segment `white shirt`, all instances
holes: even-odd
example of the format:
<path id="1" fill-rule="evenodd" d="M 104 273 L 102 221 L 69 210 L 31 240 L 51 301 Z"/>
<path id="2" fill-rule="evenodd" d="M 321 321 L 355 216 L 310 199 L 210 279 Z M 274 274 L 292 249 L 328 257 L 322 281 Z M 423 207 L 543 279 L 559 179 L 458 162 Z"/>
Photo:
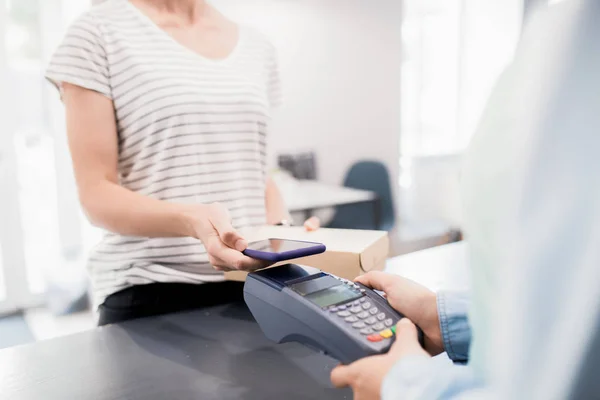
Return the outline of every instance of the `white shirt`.
<path id="1" fill-rule="evenodd" d="M 119 176 L 121 186 L 143 195 L 170 202 L 191 203 L 224 202 L 231 214 L 235 228 L 262 225 L 266 222 L 265 191 L 268 134 L 271 108 L 277 106 L 281 98 L 275 49 L 262 35 L 248 28 L 240 27 L 238 44 L 226 59 L 216 60 L 205 58 L 180 44 L 126 0 L 109 0 L 94 7 L 75 22 L 52 58 L 45 76 L 59 87 L 66 82 L 99 92 L 113 101 L 119 137 Z M 96 306 L 101 304 L 108 295 L 133 285 L 161 282 L 198 283 L 223 280 L 223 274 L 212 268 L 202 244 L 194 238 L 157 238 L 127 237 L 112 233 L 107 233 L 89 258 Z"/>
<path id="2" fill-rule="evenodd" d="M 490 99 L 477 133 L 470 146 L 463 176 L 467 239 L 470 243 L 470 261 L 473 303 L 469 315 L 473 338 L 468 366 L 451 366 L 421 357 L 407 358 L 398 363 L 387 377 L 383 387 L 384 399 L 432 399 L 449 398 L 546 400 L 572 398 L 600 399 L 600 386 L 597 367 L 600 354 L 600 75 L 600 2 L 593 0 L 571 0 L 559 4 L 538 15 L 524 35 L 513 64 L 500 80 Z"/>

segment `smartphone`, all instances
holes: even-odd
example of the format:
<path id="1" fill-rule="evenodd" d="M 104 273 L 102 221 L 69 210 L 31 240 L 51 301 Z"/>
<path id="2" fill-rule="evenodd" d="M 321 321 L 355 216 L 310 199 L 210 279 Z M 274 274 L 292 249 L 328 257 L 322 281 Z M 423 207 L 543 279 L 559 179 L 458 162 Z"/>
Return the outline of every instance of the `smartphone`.
<path id="1" fill-rule="evenodd" d="M 299 241 L 283 239 L 272 238 L 266 240 L 250 243 L 247 248 L 243 253 L 247 256 L 256 259 L 274 262 L 278 262 L 298 258 L 322 253 L 326 251 L 326 246 L 320 243 L 303 241 Z"/>

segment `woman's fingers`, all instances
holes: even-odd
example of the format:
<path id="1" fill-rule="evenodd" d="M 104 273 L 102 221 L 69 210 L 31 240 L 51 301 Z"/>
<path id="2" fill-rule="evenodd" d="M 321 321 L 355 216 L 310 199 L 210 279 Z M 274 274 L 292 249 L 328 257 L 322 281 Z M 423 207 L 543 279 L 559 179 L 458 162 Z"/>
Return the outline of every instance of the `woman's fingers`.
<path id="1" fill-rule="evenodd" d="M 224 246 L 215 256 L 222 262 L 222 266 L 228 267 L 234 270 L 252 270 L 256 269 L 261 268 L 262 264 L 259 260 L 255 260 L 244 255 L 236 250 Z"/>
<path id="2" fill-rule="evenodd" d="M 305 230 L 311 232 L 311 231 L 315 231 L 319 229 L 321 224 L 319 218 L 314 216 L 304 221 L 304 226 Z"/>
<path id="3" fill-rule="evenodd" d="M 237 231 L 231 224 L 231 218 L 229 212 L 222 204 L 214 203 L 209 208 L 209 217 L 212 224 L 216 230 L 221 240 L 224 244 L 232 249 L 235 249 L 239 252 L 244 251 L 247 247 L 248 243 Z"/>
<path id="4" fill-rule="evenodd" d="M 266 267 L 270 264 L 260 260 L 256 260 L 246 256 L 242 253 L 247 247 L 247 242 L 232 225 L 230 216 L 228 210 L 221 204 L 215 203 L 208 206 L 208 218 L 211 224 L 210 231 L 205 233 L 203 240 L 202 240 L 209 255 L 209 260 L 215 268 L 222 271 L 237 270 L 251 271 Z"/>
<path id="5" fill-rule="evenodd" d="M 269 263 L 261 260 L 257 260 L 246 256 L 240 252 L 227 246 L 216 237 L 209 245 L 209 260 L 214 267 L 219 270 L 238 270 L 251 271 L 263 268 L 269 265 Z"/>

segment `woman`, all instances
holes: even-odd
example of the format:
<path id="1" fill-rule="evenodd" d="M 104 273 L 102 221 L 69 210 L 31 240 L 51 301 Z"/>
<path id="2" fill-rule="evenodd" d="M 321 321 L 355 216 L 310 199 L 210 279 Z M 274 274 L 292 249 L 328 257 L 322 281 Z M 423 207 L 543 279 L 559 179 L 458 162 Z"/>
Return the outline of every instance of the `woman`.
<path id="1" fill-rule="evenodd" d="M 237 230 L 244 227 L 282 223 L 289 218 L 277 188 L 266 177 L 269 112 L 280 104 L 279 77 L 274 47 L 258 33 L 229 21 L 203 0 L 108 0 L 93 8 L 74 23 L 52 59 L 46 75 L 61 91 L 66 110 L 68 138 L 81 202 L 91 222 L 108 231 L 90 258 L 94 303 L 99 306 L 99 325 L 153 314 L 209 305 L 241 298 L 240 283 L 225 282 L 221 271 L 229 269 L 252 270 L 264 265 L 243 255 L 247 243 Z"/>

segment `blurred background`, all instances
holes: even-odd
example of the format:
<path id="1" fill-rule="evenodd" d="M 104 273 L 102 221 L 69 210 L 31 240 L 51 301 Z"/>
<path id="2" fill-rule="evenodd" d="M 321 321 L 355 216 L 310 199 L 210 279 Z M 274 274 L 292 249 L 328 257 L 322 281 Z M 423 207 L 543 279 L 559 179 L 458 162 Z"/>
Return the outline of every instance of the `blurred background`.
<path id="1" fill-rule="evenodd" d="M 273 173 L 298 221 L 306 215 L 320 215 L 326 226 L 391 231 L 392 256 L 460 239 L 461 220 L 459 188 L 461 159 L 495 79 L 510 60 L 529 12 L 536 6 L 546 6 L 547 0 L 213 0 L 214 5 L 235 21 L 255 27 L 267 34 L 278 48 L 286 105 L 276 114 L 272 139 Z M 0 315 L 19 313 L 0 321 L 18 327 L 11 340 L 0 324 L 0 348 L 20 342 L 41 339 L 91 327 L 94 318 L 87 308 L 86 254 L 102 234 L 88 224 L 78 204 L 66 141 L 63 107 L 55 90 L 42 78 L 45 65 L 71 22 L 94 2 L 87 0 L 0 0 L 0 247 Z"/>

